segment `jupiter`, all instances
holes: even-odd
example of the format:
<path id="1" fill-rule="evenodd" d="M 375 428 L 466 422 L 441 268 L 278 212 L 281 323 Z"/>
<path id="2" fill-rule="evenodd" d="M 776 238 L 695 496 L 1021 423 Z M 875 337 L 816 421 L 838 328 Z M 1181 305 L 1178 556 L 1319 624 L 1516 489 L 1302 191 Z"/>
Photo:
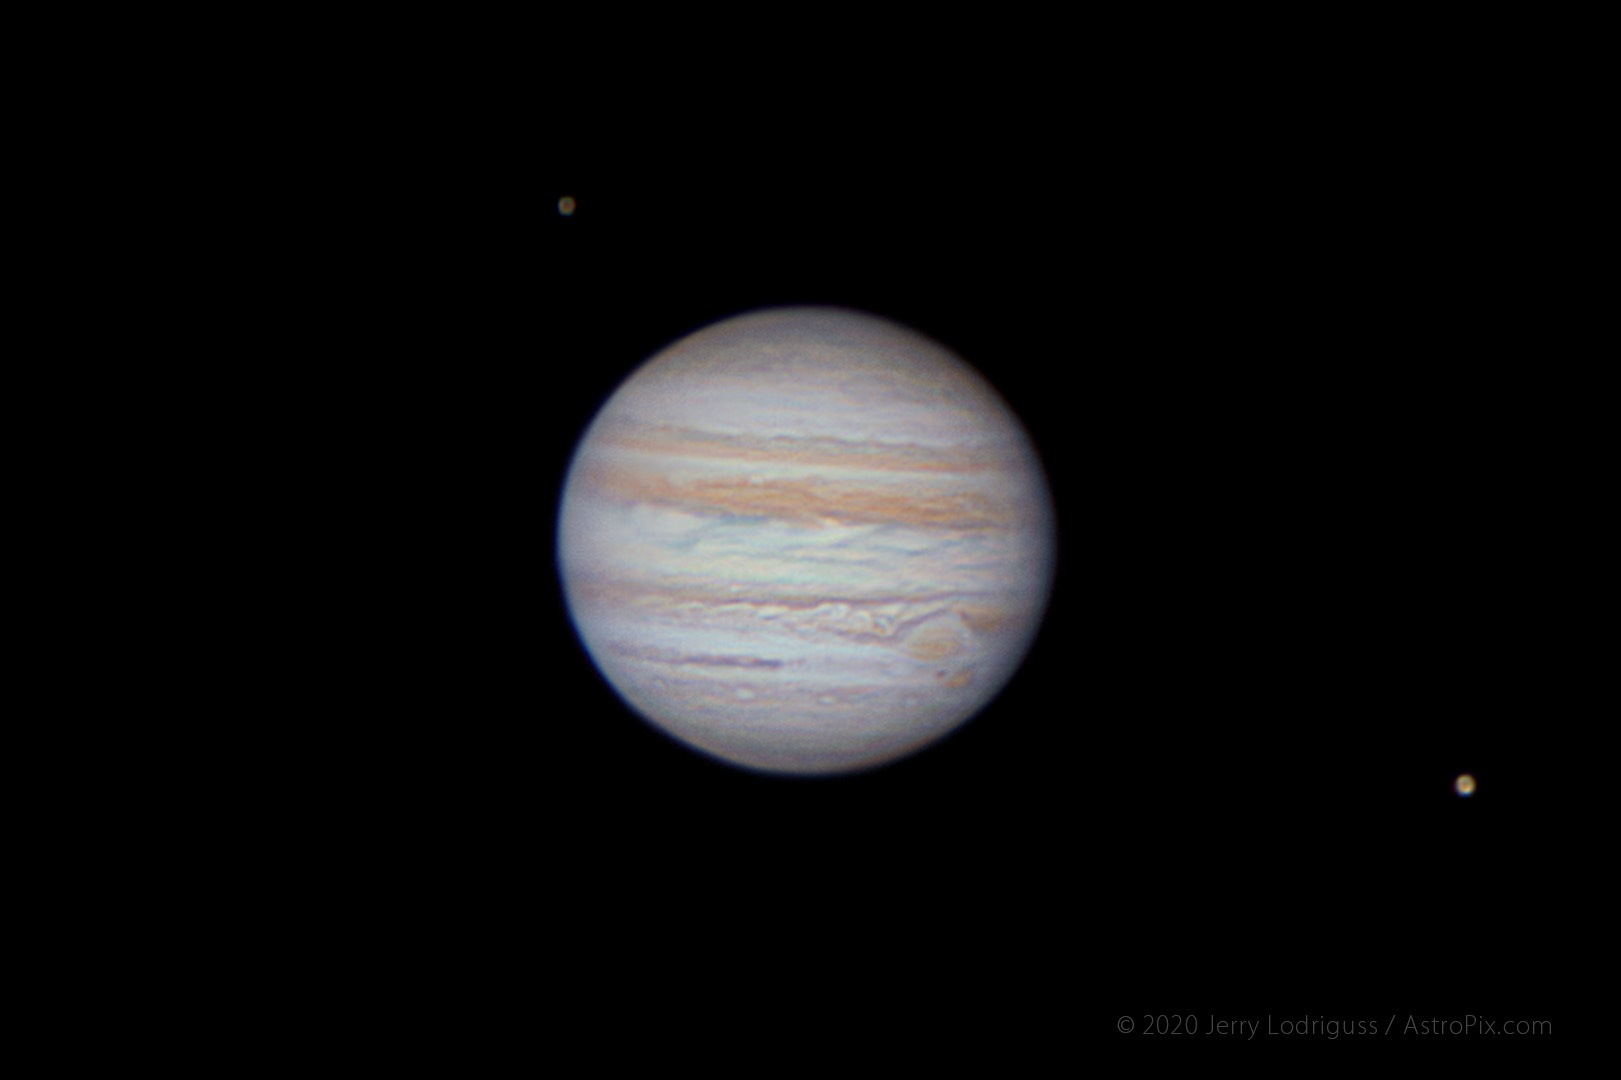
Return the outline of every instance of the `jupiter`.
<path id="1" fill-rule="evenodd" d="M 569 467 L 559 515 L 558 564 L 573 623 L 599 670 L 620 696 L 655 728 L 715 759 L 765 773 L 827 775 L 872 769 L 923 749 L 971 719 L 1003 688 L 1028 652 L 1048 600 L 1055 563 L 1054 519 L 1045 477 L 1024 429 L 992 387 L 962 359 L 908 327 L 868 314 L 837 308 L 781 308 L 748 313 L 702 328 L 649 359 L 618 388 L 586 429 Z"/>

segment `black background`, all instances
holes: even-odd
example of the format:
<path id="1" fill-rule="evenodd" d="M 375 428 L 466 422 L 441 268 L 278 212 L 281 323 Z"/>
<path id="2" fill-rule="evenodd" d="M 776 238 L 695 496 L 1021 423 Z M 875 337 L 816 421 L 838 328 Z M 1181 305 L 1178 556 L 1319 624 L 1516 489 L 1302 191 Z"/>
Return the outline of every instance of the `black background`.
<path id="1" fill-rule="evenodd" d="M 97 868 L 89 923 L 143 959 L 122 965 L 132 999 L 151 1000 L 149 972 L 185 979 L 214 1009 L 293 1033 L 354 1031 L 409 1052 L 436 1032 L 455 1056 L 492 1045 L 527 1062 L 636 1048 L 673 1062 L 758 1043 L 777 1061 L 879 1041 L 908 1058 L 989 1049 L 1002 1072 L 1169 1044 L 1141 1035 L 1149 1017 L 1547 1019 L 1568 1035 L 1608 847 L 1575 795 L 1602 786 L 1601 708 L 1582 695 L 1608 618 L 1585 564 L 1612 483 L 1594 484 L 1604 354 L 1579 329 L 1601 298 L 1590 196 L 1597 154 L 1580 64 L 1528 64 L 1535 43 L 1483 46 L 1453 27 L 1402 56 L 1405 31 L 1333 68 L 1313 46 L 1239 61 L 1180 26 L 1187 65 L 1156 26 L 1126 56 L 1095 26 L 1053 49 L 861 45 L 842 35 L 800 69 L 759 48 L 698 63 L 676 48 L 631 80 L 609 65 L 554 88 L 531 77 L 580 43 L 567 23 L 543 41 L 480 27 L 466 42 L 391 47 L 369 22 L 239 71 L 250 96 L 220 92 L 237 54 L 209 52 L 218 74 L 177 66 L 161 99 L 93 94 L 98 128 L 63 127 L 93 160 L 61 166 L 69 210 L 41 281 L 59 264 L 96 290 L 60 315 L 62 356 L 106 355 L 105 365 L 49 362 L 73 421 L 114 435 L 63 499 L 95 508 L 74 573 L 94 597 L 60 616 L 112 642 L 118 664 L 72 658 L 63 685 L 107 690 L 107 739 L 79 717 L 59 728 L 114 795 L 83 815 L 110 857 L 60 850 Z M 1023 420 L 1044 462 L 1058 514 L 1057 580 L 1045 623 L 1019 674 L 975 721 L 915 757 L 857 776 L 804 780 L 748 773 L 682 748 L 629 712 L 597 673 L 571 626 L 555 568 L 554 519 L 574 444 L 613 389 L 650 355 L 711 321 L 781 303 L 841 305 L 907 323 L 975 364 Z M 1460 772 L 1479 780 L 1472 800 L 1451 793 Z M 255 1004 L 215 990 L 248 979 Z"/>
<path id="2" fill-rule="evenodd" d="M 1198 123 L 1156 148 L 1119 140 L 991 168 L 948 137 L 889 147 L 880 170 L 857 147 L 755 157 L 718 146 L 688 174 L 560 175 L 536 194 L 541 265 L 549 272 L 533 385 L 541 521 L 552 520 L 572 445 L 617 383 L 664 345 L 721 317 L 777 304 L 833 304 L 881 314 L 935 337 L 980 368 L 1023 419 L 1043 458 L 1059 513 L 1058 580 L 1043 630 L 1020 674 L 980 717 L 943 744 L 876 772 L 828 780 L 778 779 L 735 769 L 679 747 L 630 714 L 596 673 L 570 627 L 543 530 L 539 772 L 575 810 L 560 826 L 585 862 L 594 911 L 634 943 L 637 971 L 721 969 L 737 998 L 806 1004 L 833 974 L 852 1014 L 986 1017 L 1082 1007 L 1061 988 L 1096 979 L 1102 1012 L 1367 1017 L 1414 1009 L 1538 1016 L 1550 1012 L 1547 879 L 1565 850 L 1555 767 L 1571 753 L 1561 664 L 1545 630 L 1559 587 L 1547 533 L 1565 495 L 1552 466 L 1563 391 L 1549 355 L 1561 299 L 1538 270 L 1549 257 L 1531 220 L 1546 209 L 1504 171 L 1502 141 L 1389 129 L 1374 139 L 1317 114 L 1313 123 Z M 1468 801 L 1451 791 L 1463 771 L 1481 784 Z"/>
<path id="3" fill-rule="evenodd" d="M 345 805 L 319 846 L 343 879 L 366 878 L 380 859 L 416 947 L 395 954 L 404 986 L 465 985 L 468 1015 L 494 1035 L 574 1033 L 681 1057 L 740 1031 L 777 1048 L 838 1053 L 875 1034 L 904 1054 L 977 1048 L 1049 1061 L 1079 1039 L 1134 1052 L 1152 1015 L 1243 1019 L 1568 1018 L 1563 991 L 1584 923 L 1570 917 L 1588 823 L 1570 805 L 1591 709 L 1575 686 L 1597 650 L 1582 634 L 1580 550 L 1596 503 L 1575 478 L 1594 438 L 1574 316 L 1597 292 L 1565 248 L 1583 229 L 1561 153 L 1582 143 L 1509 94 L 1465 108 L 1448 92 L 1375 98 L 1361 82 L 1300 95 L 1233 76 L 1221 90 L 1157 83 L 1027 87 L 1031 99 L 904 100 L 877 112 L 824 101 L 756 120 L 691 106 L 571 133 L 600 84 L 583 82 L 539 119 L 509 108 L 451 113 L 406 200 L 383 178 L 355 187 L 284 295 L 344 310 L 343 339 L 283 349 L 269 371 L 323 391 L 288 418 L 319 449 L 321 530 L 292 544 L 346 581 L 338 607 L 324 594 L 300 653 L 348 687 L 292 726 L 327 748 L 310 806 Z M 810 780 L 753 774 L 683 748 L 631 713 L 597 673 L 570 623 L 554 561 L 556 513 L 571 452 L 599 407 L 636 366 L 687 333 L 744 311 L 791 303 L 845 306 L 909 324 L 975 364 L 1023 420 L 1045 466 L 1058 513 L 1058 575 L 1045 623 L 1021 671 L 976 720 L 917 756 L 859 775 Z M 267 587 L 299 596 L 297 555 Z M 1472 800 L 1451 791 L 1463 771 L 1480 783 Z M 383 272 L 361 281 L 347 252 Z"/>

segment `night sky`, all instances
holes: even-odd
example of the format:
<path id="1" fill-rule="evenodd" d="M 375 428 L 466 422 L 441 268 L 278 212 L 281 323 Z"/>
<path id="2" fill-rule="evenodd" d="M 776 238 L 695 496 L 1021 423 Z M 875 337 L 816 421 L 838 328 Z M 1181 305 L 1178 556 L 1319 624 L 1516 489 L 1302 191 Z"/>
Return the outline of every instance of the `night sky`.
<path id="1" fill-rule="evenodd" d="M 14 516 L 68 561 L 18 565 L 60 602 L 24 635 L 53 660 L 46 722 L 63 751 L 49 763 L 20 750 L 25 835 L 51 856 L 17 880 L 74 921 L 35 934 L 62 986 L 162 1011 L 153 1035 L 178 1047 L 225 1015 L 255 1027 L 240 1051 L 348 1034 L 357 1055 L 439 1039 L 461 1074 L 522 1074 L 637 1052 L 697 1070 L 728 1051 L 757 1076 L 821 1055 L 843 1072 L 1034 1075 L 1144 1059 L 1152 1017 L 1551 1020 L 1557 1043 L 1614 1026 L 1576 991 L 1609 975 L 1614 813 L 1600 813 L 1614 705 L 1592 685 L 1615 664 L 1607 522 L 1614 499 L 1614 345 L 1585 321 L 1613 309 L 1613 201 L 1598 160 L 1614 117 L 1585 118 L 1605 64 L 1566 61 L 1568 49 L 1609 37 L 1562 26 L 1542 44 L 1477 12 L 1437 27 L 1306 28 L 1280 16 L 1146 11 L 1133 48 L 1089 10 L 1077 30 L 1010 11 L 965 9 L 958 43 L 909 15 L 893 37 L 834 13 L 786 8 L 780 30 L 727 10 L 713 28 L 682 7 L 669 18 L 709 46 L 696 51 L 640 12 L 525 11 L 521 28 L 356 16 L 347 36 L 325 23 L 165 37 L 209 72 L 107 37 L 132 70 L 82 86 L 84 118 L 52 121 L 59 86 L 34 80 L 52 143 L 22 170 L 64 201 L 17 203 L 49 257 L 24 254 L 22 278 L 51 300 L 43 344 L 18 355 L 62 392 L 13 398 L 45 434 L 20 440 L 19 474 L 51 498 Z M 1001 392 L 1040 453 L 1057 510 L 1056 587 L 1024 666 L 976 719 L 915 756 L 860 774 L 810 780 L 748 772 L 683 747 L 634 715 L 595 670 L 565 610 L 554 541 L 562 483 L 576 442 L 619 383 L 667 345 L 718 320 L 778 304 L 843 306 L 904 324 L 956 352 Z M 62 1045 L 123 1046 L 42 985 L 30 1000 L 84 1028 Z M 1396 1040 L 1388 1048 L 1502 1051 L 1504 1042 Z"/>

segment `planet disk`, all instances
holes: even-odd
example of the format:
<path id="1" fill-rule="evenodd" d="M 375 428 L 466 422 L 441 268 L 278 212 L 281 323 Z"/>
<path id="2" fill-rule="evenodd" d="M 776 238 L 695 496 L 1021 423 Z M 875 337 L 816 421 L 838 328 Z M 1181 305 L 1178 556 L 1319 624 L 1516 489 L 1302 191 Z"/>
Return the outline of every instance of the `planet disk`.
<path id="1" fill-rule="evenodd" d="M 942 346 L 894 322 L 841 308 L 781 308 L 750 313 L 707 326 L 654 356 L 621 385 L 590 424 L 570 463 L 559 516 L 559 570 L 575 627 L 597 666 L 619 695 L 652 724 L 682 742 L 736 765 L 780 774 L 833 774 L 871 768 L 918 750 L 969 720 L 1008 682 L 1030 646 L 1049 596 L 1055 556 L 1053 510 L 1040 463 L 1019 422 L 984 378 Z"/>

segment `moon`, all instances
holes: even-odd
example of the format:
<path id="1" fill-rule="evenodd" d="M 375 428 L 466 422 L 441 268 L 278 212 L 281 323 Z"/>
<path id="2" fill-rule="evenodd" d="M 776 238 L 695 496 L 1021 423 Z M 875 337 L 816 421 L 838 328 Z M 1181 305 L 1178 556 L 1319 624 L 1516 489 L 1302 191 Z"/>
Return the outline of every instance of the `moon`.
<path id="1" fill-rule="evenodd" d="M 558 568 L 575 628 L 597 668 L 622 699 L 657 729 L 703 754 L 744 769 L 795 775 L 832 775 L 874 768 L 922 750 L 970 720 L 1006 685 L 1028 652 L 1048 603 L 1055 566 L 1055 516 L 1041 463 L 1023 427 L 987 380 L 949 350 L 905 325 L 842 308 L 779 308 L 751 312 L 707 326 L 667 347 L 636 370 L 602 406 L 578 443 L 565 480 L 557 536 Z"/>

